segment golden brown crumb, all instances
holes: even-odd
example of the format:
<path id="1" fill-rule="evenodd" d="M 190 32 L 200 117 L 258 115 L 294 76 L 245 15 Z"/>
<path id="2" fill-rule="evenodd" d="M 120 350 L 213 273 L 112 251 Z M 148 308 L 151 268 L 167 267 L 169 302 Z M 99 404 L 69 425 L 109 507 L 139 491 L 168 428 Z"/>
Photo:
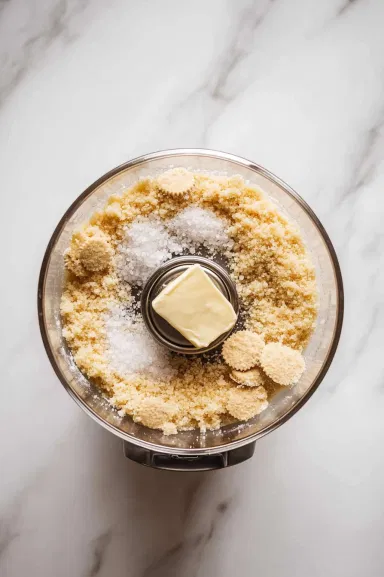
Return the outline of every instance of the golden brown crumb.
<path id="1" fill-rule="evenodd" d="M 194 184 L 194 175 L 190 172 L 183 168 L 175 168 L 167 171 L 161 174 L 157 179 L 157 183 L 161 190 L 165 192 L 173 195 L 177 195 L 185 193 L 191 190 Z"/>
<path id="2" fill-rule="evenodd" d="M 258 367 L 254 368 L 246 371 L 231 370 L 233 371 L 229 374 L 231 379 L 238 384 L 249 387 L 257 387 L 262 385 L 266 382 L 266 377 L 262 370 Z"/>
<path id="3" fill-rule="evenodd" d="M 225 362 L 233 368 L 240 370 L 246 370 L 253 367 L 259 363 L 260 355 L 265 345 L 264 340 L 257 334 L 247 330 L 243 331 L 239 331 L 228 338 L 224 343 L 222 352 Z"/>
<path id="4" fill-rule="evenodd" d="M 169 431 L 172 418 L 178 411 L 178 406 L 170 402 L 166 403 L 161 399 L 154 397 L 143 398 L 143 400 L 138 406 L 134 415 L 134 420 L 148 427 L 158 429 L 165 429 Z"/>
<path id="5" fill-rule="evenodd" d="M 234 418 L 245 421 L 260 413 L 267 408 L 268 404 L 266 391 L 263 387 L 251 388 L 250 389 L 238 387 L 239 388 L 234 388 L 229 392 L 227 404 L 227 410 Z"/>
<path id="6" fill-rule="evenodd" d="M 220 361 L 204 362 L 197 358 L 191 359 L 171 358 L 170 362 L 176 373 L 167 383 L 138 374 L 129 379 L 111 369 L 107 355 L 105 316 L 112 304 L 129 305 L 131 287 L 118 281 L 115 271 L 113 258 L 108 268 L 99 272 L 90 272 L 83 264 L 80 257 L 82 250 L 91 239 L 98 239 L 110 246 L 112 251 L 118 246 L 125 234 L 125 229 L 136 217 L 153 215 L 164 220 L 170 219 L 190 204 L 211 210 L 230 223 L 228 232 L 235 245 L 228 255 L 229 265 L 241 299 L 246 330 L 261 336 L 267 343 L 277 341 L 299 351 L 305 347 L 313 331 L 317 311 L 315 274 L 305 246 L 295 225 L 288 221 L 260 190 L 246 185 L 241 178 L 188 173 L 190 180 L 188 194 L 164 194 L 157 179 L 143 178 L 120 195 L 111 195 L 104 209 L 94 213 L 83 227 L 73 235 L 64 259 L 68 273 L 61 304 L 63 332 L 79 368 L 109 397 L 111 404 L 136 420 L 143 416 L 147 423 L 152 422 L 154 406 L 167 407 L 156 422 L 166 434 L 194 428 L 217 429 L 231 419 L 227 406 L 229 398 L 242 393 L 230 383 L 228 367 Z M 265 375 L 264 387 L 271 398 L 281 387 Z"/>
<path id="7" fill-rule="evenodd" d="M 82 277 L 86 276 L 90 273 L 106 270 L 110 264 L 113 252 L 112 248 L 109 243 L 108 235 L 103 232 L 98 226 L 88 224 L 78 231 L 73 234 L 70 246 L 65 253 L 65 263 L 68 270 L 78 277 Z"/>
<path id="8" fill-rule="evenodd" d="M 284 386 L 288 386 L 296 383 L 300 378 L 305 369 L 305 361 L 301 354 L 297 351 L 279 343 L 268 343 L 265 347 L 261 355 L 260 363 L 263 369 L 270 378 L 277 383 Z"/>
<path id="9" fill-rule="evenodd" d="M 91 239 L 85 243 L 84 247 L 80 251 L 79 257 L 82 264 L 89 272 L 99 272 L 108 268 L 110 264 L 112 256 L 112 251 L 109 245 L 103 240 L 95 238 L 97 239 Z"/>

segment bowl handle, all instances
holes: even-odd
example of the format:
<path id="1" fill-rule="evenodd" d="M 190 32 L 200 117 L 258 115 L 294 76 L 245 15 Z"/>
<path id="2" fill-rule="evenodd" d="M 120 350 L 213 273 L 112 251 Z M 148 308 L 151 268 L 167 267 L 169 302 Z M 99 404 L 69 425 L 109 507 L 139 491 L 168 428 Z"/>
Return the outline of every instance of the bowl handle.
<path id="1" fill-rule="evenodd" d="M 143 448 L 124 441 L 124 453 L 126 457 L 142 465 L 158 469 L 180 471 L 206 471 L 224 468 L 232 466 L 242 462 L 252 457 L 255 447 L 255 442 L 252 442 L 242 447 L 220 453 L 212 454 L 180 456 L 182 455 L 160 453 Z"/>

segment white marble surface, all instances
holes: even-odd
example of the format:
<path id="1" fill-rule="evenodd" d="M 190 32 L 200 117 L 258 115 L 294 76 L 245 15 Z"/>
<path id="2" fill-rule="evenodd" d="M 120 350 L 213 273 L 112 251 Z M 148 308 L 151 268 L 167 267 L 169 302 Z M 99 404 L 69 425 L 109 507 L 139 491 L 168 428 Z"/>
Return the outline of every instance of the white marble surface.
<path id="1" fill-rule="evenodd" d="M 80 577 L 230 577 L 235 574 L 269 577 L 381 577 L 384 573 L 384 454 L 384 373 L 383 366 L 384 312 L 383 212 L 384 206 L 384 2 L 380 0 L 190 0 L 182 2 L 175 0 L 0 0 L 0 145 L 1 241 L 0 566 L 0 576 Z M 120 440 L 103 430 L 76 407 L 54 376 L 40 341 L 35 304 L 38 269 L 50 234 L 65 209 L 86 186 L 108 169 L 129 158 L 158 149 L 189 146 L 221 149 L 254 159 L 285 179 L 311 204 L 327 228 L 340 258 L 346 287 L 346 316 L 340 348 L 326 379 L 309 403 L 288 423 L 258 443 L 253 460 L 232 469 L 208 474 L 176 474 L 145 469 L 124 459 Z"/>

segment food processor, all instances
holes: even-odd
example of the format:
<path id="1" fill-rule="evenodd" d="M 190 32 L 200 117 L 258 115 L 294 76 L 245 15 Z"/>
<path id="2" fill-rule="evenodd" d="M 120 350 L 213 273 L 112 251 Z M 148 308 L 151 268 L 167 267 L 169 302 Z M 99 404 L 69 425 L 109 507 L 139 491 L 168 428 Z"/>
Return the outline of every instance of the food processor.
<path id="1" fill-rule="evenodd" d="M 108 430 L 123 439 L 125 456 L 141 464 L 160 469 L 183 471 L 199 471 L 223 468 L 242 462 L 252 456 L 256 441 L 284 423 L 300 409 L 321 383 L 334 357 L 341 331 L 343 315 L 343 288 L 340 268 L 332 243 L 317 217 L 303 199 L 284 182 L 259 165 L 231 154 L 203 149 L 175 149 L 148 154 L 122 164 L 101 177 L 82 193 L 68 209 L 58 224 L 50 240 L 43 259 L 38 286 L 38 311 L 41 334 L 48 357 L 59 379 L 76 403 L 90 416 Z M 110 195 L 122 193 L 143 177 L 154 177 L 173 166 L 195 171 L 227 176 L 240 175 L 250 184 L 264 191 L 286 216 L 298 226 L 315 267 L 318 292 L 318 314 L 316 326 L 309 343 L 303 353 L 307 368 L 297 385 L 279 391 L 271 400 L 267 409 L 249 421 L 228 424 L 217 430 L 204 432 L 197 430 L 184 431 L 174 435 L 164 435 L 162 431 L 148 428 L 133 421 L 129 416 L 121 417 L 99 390 L 77 367 L 62 334 L 60 303 L 65 276 L 64 253 L 70 243 L 72 234 L 96 211 L 102 208 Z"/>

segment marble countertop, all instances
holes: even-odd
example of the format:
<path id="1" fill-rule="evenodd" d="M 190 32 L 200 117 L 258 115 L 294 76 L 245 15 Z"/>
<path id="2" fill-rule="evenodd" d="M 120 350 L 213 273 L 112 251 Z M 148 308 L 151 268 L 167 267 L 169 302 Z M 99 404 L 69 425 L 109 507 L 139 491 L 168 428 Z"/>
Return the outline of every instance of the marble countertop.
<path id="1" fill-rule="evenodd" d="M 147 0 L 1 0 L 0 5 L 0 116 L 1 266 L 0 541 L 0 576 L 38 575 L 42 577 L 230 577 L 235 574 L 269 577 L 381 577 L 384 573 L 384 456 L 384 374 L 383 363 L 384 319 L 383 213 L 384 203 L 384 2 L 380 0 L 212 0 L 208 1 Z M 254 458 L 236 468 L 210 473 L 179 474 L 146 469 L 123 458 L 121 441 L 90 420 L 63 391 L 48 362 L 39 335 L 36 311 L 36 284 L 41 260 L 52 230 L 67 207 L 83 189 L 111 167 L 146 152 L 173 147 L 204 147 L 228 151 L 251 159 L 274 172 L 294 187 L 315 210 L 331 237 L 341 262 L 346 292 L 346 315 L 341 342 L 335 359 L 321 387 L 301 411 L 285 425 L 257 443 Z"/>

